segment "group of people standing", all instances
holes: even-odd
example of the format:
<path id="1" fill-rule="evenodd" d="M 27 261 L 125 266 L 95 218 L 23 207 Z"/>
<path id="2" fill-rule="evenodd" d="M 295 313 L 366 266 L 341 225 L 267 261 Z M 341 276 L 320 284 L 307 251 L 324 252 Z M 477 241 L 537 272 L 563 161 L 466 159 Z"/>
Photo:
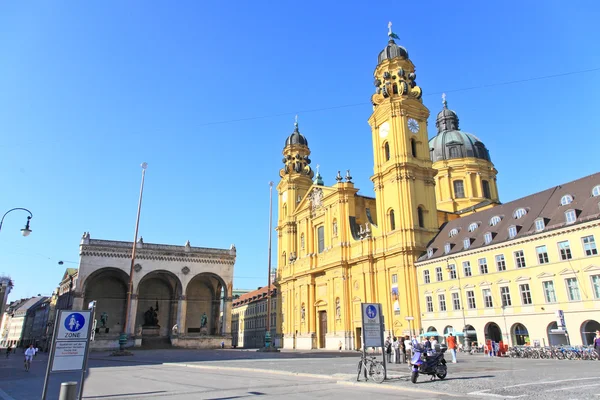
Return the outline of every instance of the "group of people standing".
<path id="1" fill-rule="evenodd" d="M 388 363 L 395 363 L 397 364 L 409 362 L 412 356 L 412 349 L 416 346 L 423 346 L 423 347 L 427 354 L 435 353 L 439 344 L 435 337 L 425 338 L 422 342 L 418 339 L 417 335 L 413 335 L 412 339 L 408 335 L 399 338 L 388 336 L 384 344 L 384 351 L 385 351 Z M 445 343 L 450 351 L 453 363 L 457 363 L 456 354 L 458 344 L 455 336 L 450 333 L 445 339 Z"/>

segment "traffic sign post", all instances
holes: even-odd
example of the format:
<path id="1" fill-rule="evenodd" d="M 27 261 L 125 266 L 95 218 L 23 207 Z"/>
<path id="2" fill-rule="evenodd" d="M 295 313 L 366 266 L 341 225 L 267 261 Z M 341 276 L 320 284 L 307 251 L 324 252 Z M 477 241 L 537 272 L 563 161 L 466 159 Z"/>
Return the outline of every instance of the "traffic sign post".
<path id="1" fill-rule="evenodd" d="M 87 362 L 89 350 L 89 343 L 91 338 L 94 315 L 94 308 L 90 310 L 60 310 L 57 314 L 54 329 L 53 339 L 45 377 L 42 396 L 42 400 L 46 399 L 50 373 L 70 371 L 82 371 L 81 379 L 78 398 L 82 398 L 84 382 L 84 375 L 87 368 Z"/>
<path id="2" fill-rule="evenodd" d="M 387 373 L 386 356 L 384 346 L 384 318 L 381 312 L 382 307 L 380 303 L 361 303 L 362 315 L 362 321 L 363 353 L 366 358 L 366 347 L 382 348 L 383 362 L 385 374 L 385 379 L 387 379 Z"/>
<path id="3" fill-rule="evenodd" d="M 405 320 L 408 321 L 409 325 L 410 336 L 410 340 L 412 340 L 413 333 L 412 326 L 412 322 L 414 319 L 414 317 L 412 316 L 405 316 Z"/>

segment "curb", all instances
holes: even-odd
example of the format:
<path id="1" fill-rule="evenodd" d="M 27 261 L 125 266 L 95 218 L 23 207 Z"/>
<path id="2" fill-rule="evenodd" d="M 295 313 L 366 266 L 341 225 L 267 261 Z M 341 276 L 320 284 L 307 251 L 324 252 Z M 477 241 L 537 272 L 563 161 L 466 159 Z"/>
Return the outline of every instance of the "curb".
<path id="1" fill-rule="evenodd" d="M 201 365 L 181 363 L 164 363 L 165 366 L 185 367 L 192 368 L 229 371 L 250 372 L 261 372 L 263 373 L 290 376 L 305 377 L 326 380 L 335 381 L 334 383 L 341 385 L 354 386 L 359 387 L 392 390 L 399 391 L 414 392 L 432 395 L 442 395 L 450 397 L 465 397 L 462 395 L 452 394 L 444 392 L 439 392 L 430 390 L 387 385 L 376 384 L 367 382 L 357 382 L 353 381 L 339 380 L 339 377 L 324 375 L 304 373 L 297 373 L 293 372 L 254 368 L 232 367 Z M 392 376 L 389 378 L 396 379 L 400 378 L 403 376 Z"/>

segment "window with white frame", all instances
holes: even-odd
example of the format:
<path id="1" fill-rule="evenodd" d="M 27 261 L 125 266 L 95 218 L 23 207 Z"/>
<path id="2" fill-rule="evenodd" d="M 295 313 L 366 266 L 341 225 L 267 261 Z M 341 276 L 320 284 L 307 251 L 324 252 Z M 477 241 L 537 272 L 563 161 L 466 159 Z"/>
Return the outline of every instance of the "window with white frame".
<path id="1" fill-rule="evenodd" d="M 466 292 L 468 307 L 470 309 L 474 309 L 476 308 L 476 304 L 474 291 L 468 291 Z"/>
<path id="2" fill-rule="evenodd" d="M 439 303 L 439 307 L 440 311 L 446 311 L 446 305 L 445 294 L 439 294 L 438 297 Z"/>
<path id="3" fill-rule="evenodd" d="M 432 296 L 426 296 L 426 302 L 427 312 L 433 312 L 433 305 Z"/>
<path id="4" fill-rule="evenodd" d="M 594 187 L 592 191 L 592 197 L 595 197 L 600 196 L 600 185 L 598 185 Z"/>
<path id="5" fill-rule="evenodd" d="M 513 214 L 513 216 L 515 219 L 519 219 L 526 215 L 527 212 L 525 208 L 520 208 L 516 210 L 515 210 Z"/>
<path id="6" fill-rule="evenodd" d="M 479 260 L 478 258 L 479 269 L 481 274 L 487 274 L 488 272 L 488 267 L 486 258 L 480 258 Z"/>
<path id="7" fill-rule="evenodd" d="M 442 269 L 441 267 L 436 267 L 435 272 L 436 270 L 436 279 L 438 282 L 443 280 Z"/>
<path id="8" fill-rule="evenodd" d="M 582 239 L 584 250 L 585 255 L 588 256 L 597 255 L 598 253 L 593 234 L 589 236 L 586 236 L 582 238 Z"/>
<path id="9" fill-rule="evenodd" d="M 454 228 L 451 230 L 450 231 L 448 235 L 449 237 L 453 237 L 457 235 L 459 232 L 458 228 Z"/>
<path id="10" fill-rule="evenodd" d="M 465 261 L 461 264 L 463 265 L 463 269 L 465 277 L 473 276 L 472 275 L 472 273 L 470 263 L 469 261 Z"/>
<path id="11" fill-rule="evenodd" d="M 501 218 L 499 216 L 495 216 L 490 219 L 489 224 L 490 226 L 494 226 L 501 222 Z"/>
<path id="12" fill-rule="evenodd" d="M 544 264 L 549 262 L 549 259 L 547 249 L 545 245 L 540 246 L 536 247 L 536 251 L 538 258 L 538 263 L 540 264 Z"/>
<path id="13" fill-rule="evenodd" d="M 450 243 L 446 243 L 444 247 L 444 253 L 447 254 L 451 251 L 451 245 Z"/>
<path id="14" fill-rule="evenodd" d="M 571 224 L 575 222 L 576 222 L 576 214 L 575 210 L 569 210 L 565 212 L 565 219 L 567 224 Z"/>
<path id="15" fill-rule="evenodd" d="M 478 227 L 478 224 L 476 223 L 471 223 L 468 228 L 469 233 L 470 232 L 474 232 Z"/>
<path id="16" fill-rule="evenodd" d="M 557 302 L 556 297 L 556 295 L 553 281 L 544 281 L 543 284 L 544 294 L 546 303 L 555 303 Z"/>
<path id="17" fill-rule="evenodd" d="M 539 218 L 535 220 L 535 228 L 536 232 L 539 232 L 544 230 L 545 228 L 545 222 L 543 218 Z"/>
<path id="18" fill-rule="evenodd" d="M 532 304 L 532 300 L 530 288 L 529 284 L 525 283 L 527 284 L 523 284 L 519 285 L 522 303 L 524 305 L 530 305 Z"/>
<path id="19" fill-rule="evenodd" d="M 397 283 L 397 274 L 392 274 L 391 279 L 392 281 L 392 285 L 393 284 Z"/>
<path id="20" fill-rule="evenodd" d="M 452 296 L 453 310 L 460 310 L 460 304 L 459 293 L 454 292 L 453 294 L 452 292 Z"/>
<path id="21" fill-rule="evenodd" d="M 493 239 L 492 233 L 488 232 L 484 234 L 484 241 L 486 245 L 491 243 Z"/>
<path id="22" fill-rule="evenodd" d="M 429 248 L 427 251 L 427 257 L 430 258 L 433 256 L 433 252 L 434 252 L 432 248 Z"/>
<path id="23" fill-rule="evenodd" d="M 456 269 L 455 264 L 449 264 L 448 267 L 449 275 L 450 279 L 456 279 L 457 277 Z"/>
<path id="24" fill-rule="evenodd" d="M 568 295 L 570 301 L 577 301 L 581 300 L 580 292 L 578 283 L 577 278 L 566 278 L 566 283 Z"/>
<path id="25" fill-rule="evenodd" d="M 495 256 L 496 265 L 497 267 L 497 271 L 501 272 L 506 270 L 506 263 L 505 258 L 503 254 L 500 254 Z"/>
<path id="26" fill-rule="evenodd" d="M 591 278 L 592 285 L 595 299 L 600 299 L 600 275 L 592 275 Z"/>
<path id="27" fill-rule="evenodd" d="M 463 246 L 465 250 L 470 248 L 471 240 L 470 238 L 465 238 L 463 241 Z"/>
<path id="28" fill-rule="evenodd" d="M 492 296 L 491 291 L 490 289 L 483 289 L 483 293 L 484 303 L 485 308 L 493 308 L 493 300 Z"/>
<path id="29" fill-rule="evenodd" d="M 558 246 L 560 258 L 562 261 L 572 259 L 572 255 L 570 247 L 569 241 L 561 241 L 563 242 L 558 242 Z"/>
<path id="30" fill-rule="evenodd" d="M 424 270 L 423 273 L 424 283 L 426 284 L 430 283 L 430 274 L 429 270 Z"/>
<path id="31" fill-rule="evenodd" d="M 508 228 L 508 235 L 511 240 L 517 236 L 517 227 L 513 225 Z"/>
<path id="32" fill-rule="evenodd" d="M 504 287 L 500 287 L 502 306 L 506 307 L 512 305 L 509 288 L 508 286 L 502 286 Z"/>
<path id="33" fill-rule="evenodd" d="M 526 266 L 526 264 L 523 250 L 519 250 L 514 252 L 515 262 L 517 268 L 525 268 Z"/>
<path id="34" fill-rule="evenodd" d="M 573 197 L 570 195 L 569 194 L 562 196 L 560 203 L 562 207 L 563 206 L 573 203 Z"/>

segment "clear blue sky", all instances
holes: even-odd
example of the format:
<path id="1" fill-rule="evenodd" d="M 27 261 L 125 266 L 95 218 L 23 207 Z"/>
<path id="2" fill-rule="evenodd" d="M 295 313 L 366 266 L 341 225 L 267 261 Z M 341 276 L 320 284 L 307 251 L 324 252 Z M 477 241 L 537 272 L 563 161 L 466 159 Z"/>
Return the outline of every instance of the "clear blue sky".
<path id="1" fill-rule="evenodd" d="M 597 22 L 600 6 L 597 2 L 474 2 L 419 2 L 391 5 L 358 1 L 336 2 L 198 2 L 111 1 L 107 2 L 3 2 L 0 8 L 0 213 L 14 207 L 28 207 L 34 214 L 31 237 L 19 236 L 27 214 L 14 212 L 7 217 L 0 236 L 0 271 L 11 275 L 16 283 L 11 298 L 52 293 L 66 267 L 77 267 L 79 239 L 85 230 L 94 238 L 132 241 L 142 161 L 149 162 L 140 230 L 146 242 L 176 244 L 227 248 L 234 242 L 238 250 L 234 287 L 255 288 L 267 282 L 269 180 L 277 181 L 284 139 L 293 129 L 293 115 L 299 113 L 300 128 L 309 140 L 314 164 L 319 164 L 326 184 L 332 184 L 337 170 L 350 169 L 362 194 L 373 195 L 371 134 L 367 121 L 371 111 L 372 77 L 379 51 L 386 45 L 389 19 L 417 68 L 417 79 L 431 113 L 429 135 L 435 135 L 434 119 L 441 106 L 440 92 L 447 92 L 449 106 L 459 114 L 462 129 L 475 134 L 485 142 L 497 169 L 501 200 L 505 202 L 598 171 L 598 123 L 600 71 L 490 87 L 484 86 L 543 76 L 600 68 Z"/>

